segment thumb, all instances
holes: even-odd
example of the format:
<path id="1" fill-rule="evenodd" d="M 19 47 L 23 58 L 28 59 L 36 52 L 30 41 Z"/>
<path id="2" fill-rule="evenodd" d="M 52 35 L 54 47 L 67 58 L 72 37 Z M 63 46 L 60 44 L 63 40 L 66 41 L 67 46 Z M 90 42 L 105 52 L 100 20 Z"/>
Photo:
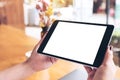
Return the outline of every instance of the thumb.
<path id="1" fill-rule="evenodd" d="M 103 65 L 109 65 L 112 61 L 113 63 L 113 55 L 112 46 L 109 46 L 107 49 L 106 54 L 105 52 L 105 57 L 103 61 Z"/>
<path id="2" fill-rule="evenodd" d="M 37 43 L 33 49 L 32 54 L 37 51 L 37 50 L 43 41 L 45 37 L 48 32 L 45 33 L 45 34 L 38 43 Z"/>

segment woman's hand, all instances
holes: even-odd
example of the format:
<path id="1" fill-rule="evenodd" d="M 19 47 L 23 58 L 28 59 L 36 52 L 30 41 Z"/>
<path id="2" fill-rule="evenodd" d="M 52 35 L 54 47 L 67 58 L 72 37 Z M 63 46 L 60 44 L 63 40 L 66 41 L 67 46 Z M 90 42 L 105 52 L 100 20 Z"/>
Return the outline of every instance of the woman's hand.
<path id="1" fill-rule="evenodd" d="M 33 71 L 38 71 L 46 69 L 53 65 L 53 63 L 54 63 L 58 60 L 56 58 L 44 55 L 37 53 L 37 50 L 41 43 L 42 43 L 43 37 L 40 42 L 36 45 L 32 52 L 31 57 L 24 63 L 27 64 L 31 67 L 31 69 L 35 70 Z"/>
<path id="2" fill-rule="evenodd" d="M 95 69 L 93 69 L 89 67 L 85 66 L 85 68 L 88 74 L 88 80 L 113 80 L 114 76 L 116 72 L 116 67 L 113 61 L 113 51 L 112 53 L 111 47 L 108 47 L 104 60 L 101 66 L 97 69 L 93 68 Z"/>

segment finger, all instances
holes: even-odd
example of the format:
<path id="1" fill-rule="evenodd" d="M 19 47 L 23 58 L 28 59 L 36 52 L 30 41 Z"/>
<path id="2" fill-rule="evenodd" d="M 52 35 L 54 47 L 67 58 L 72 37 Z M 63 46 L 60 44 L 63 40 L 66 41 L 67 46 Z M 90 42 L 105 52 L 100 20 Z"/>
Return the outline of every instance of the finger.
<path id="1" fill-rule="evenodd" d="M 40 41 L 42 44 L 42 42 L 47 34 L 48 33 L 47 31 L 41 39 Z"/>
<path id="2" fill-rule="evenodd" d="M 48 32 L 46 32 L 39 42 L 38 41 L 37 45 L 40 45 L 43 41 Z"/>
<path id="3" fill-rule="evenodd" d="M 55 63 L 58 59 L 59 58 L 53 58 L 53 59 Z"/>
<path id="4" fill-rule="evenodd" d="M 49 57 L 52 63 L 52 64 L 56 62 L 57 62 L 58 59 L 53 57 Z"/>
<path id="5" fill-rule="evenodd" d="M 36 45 L 34 48 L 34 49 L 38 49 L 39 45 L 40 46 L 48 32 L 45 33 L 45 34 L 41 39 Z"/>
<path id="6" fill-rule="evenodd" d="M 35 53 L 41 44 L 45 37 L 48 32 L 46 32 L 44 36 L 43 35 L 43 39 L 42 37 L 41 39 L 35 46 L 32 52 L 32 54 Z"/>
<path id="7" fill-rule="evenodd" d="M 103 64 L 107 64 L 111 62 L 112 60 L 113 62 L 113 54 L 112 47 L 110 45 L 107 49 L 106 54 L 105 52 L 105 57 L 103 61 Z"/>
<path id="8" fill-rule="evenodd" d="M 86 68 L 87 73 L 90 73 L 92 70 L 92 68 L 87 66 L 84 66 L 85 70 Z"/>

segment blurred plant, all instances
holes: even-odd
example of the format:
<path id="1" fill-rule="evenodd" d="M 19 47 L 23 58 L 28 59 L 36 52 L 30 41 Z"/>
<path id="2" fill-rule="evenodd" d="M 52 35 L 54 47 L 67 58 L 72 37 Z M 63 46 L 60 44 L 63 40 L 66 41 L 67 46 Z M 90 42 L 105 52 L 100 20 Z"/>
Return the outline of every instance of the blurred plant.
<path id="1" fill-rule="evenodd" d="M 115 28 L 111 41 L 111 43 L 109 43 L 115 47 L 120 48 L 120 28 Z"/>
<path id="2" fill-rule="evenodd" d="M 48 2 L 45 0 L 38 0 L 37 5 L 36 3 L 36 8 L 39 12 L 40 24 L 41 29 L 42 27 L 41 37 L 43 37 L 43 36 L 47 31 L 50 26 L 54 21 L 55 19 L 50 16 L 52 16 L 54 12 L 53 13 L 52 0 L 48 1 Z"/>

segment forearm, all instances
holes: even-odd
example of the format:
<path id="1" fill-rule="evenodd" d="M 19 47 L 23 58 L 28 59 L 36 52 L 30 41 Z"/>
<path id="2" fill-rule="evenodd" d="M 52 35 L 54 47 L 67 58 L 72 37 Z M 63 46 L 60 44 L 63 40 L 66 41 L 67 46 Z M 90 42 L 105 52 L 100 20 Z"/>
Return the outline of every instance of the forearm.
<path id="1" fill-rule="evenodd" d="M 30 66 L 25 63 L 20 63 L 22 64 L 19 64 L 15 66 L 8 69 L 4 70 L 0 72 L 0 80 L 21 80 L 33 74 L 35 72 L 29 67 Z"/>

